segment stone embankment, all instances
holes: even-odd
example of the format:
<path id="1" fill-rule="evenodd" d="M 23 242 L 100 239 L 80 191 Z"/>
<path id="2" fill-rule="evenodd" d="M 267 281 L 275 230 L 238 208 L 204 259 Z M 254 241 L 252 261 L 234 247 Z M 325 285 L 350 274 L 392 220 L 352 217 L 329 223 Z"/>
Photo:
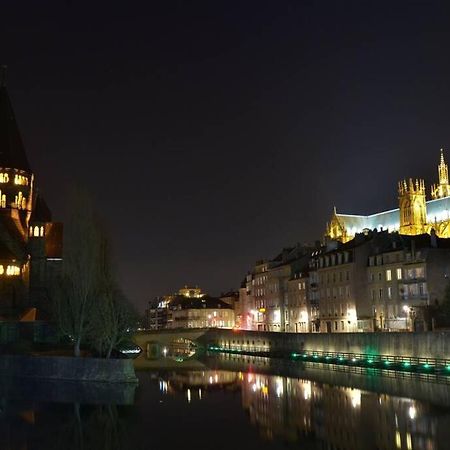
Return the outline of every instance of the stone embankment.
<path id="1" fill-rule="evenodd" d="M 33 356 L 11 355 L 0 355 L 0 373 L 3 377 L 26 378 L 53 380 L 78 381 L 89 381 L 113 383 L 136 383 L 137 379 L 134 370 L 133 361 L 129 359 L 110 359 L 79 357 L 55 356 Z"/>
<path id="2" fill-rule="evenodd" d="M 247 352 L 275 352 L 279 353 L 302 352 L 323 352 L 375 355 L 387 355 L 395 357 L 418 358 L 450 359 L 450 332 L 391 333 L 284 333 L 213 329 L 207 332 L 200 339 L 204 345 L 216 345 L 222 348 L 234 349 Z"/>

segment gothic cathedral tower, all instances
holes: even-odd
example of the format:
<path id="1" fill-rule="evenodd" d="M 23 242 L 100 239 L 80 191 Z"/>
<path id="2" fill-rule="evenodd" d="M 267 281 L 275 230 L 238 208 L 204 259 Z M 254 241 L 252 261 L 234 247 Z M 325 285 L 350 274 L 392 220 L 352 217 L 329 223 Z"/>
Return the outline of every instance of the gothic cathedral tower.
<path id="1" fill-rule="evenodd" d="M 444 198 L 450 196 L 450 188 L 448 172 L 448 166 L 444 160 L 443 149 L 441 149 L 440 163 L 438 167 L 439 184 L 432 186 L 431 193 L 432 199 Z"/>
<path id="2" fill-rule="evenodd" d="M 409 235 L 416 235 L 426 233 L 426 224 L 427 220 L 426 205 L 426 193 L 424 180 L 420 179 L 413 180 L 409 178 L 409 181 L 404 180 L 398 184 L 400 223 L 400 234 Z"/>

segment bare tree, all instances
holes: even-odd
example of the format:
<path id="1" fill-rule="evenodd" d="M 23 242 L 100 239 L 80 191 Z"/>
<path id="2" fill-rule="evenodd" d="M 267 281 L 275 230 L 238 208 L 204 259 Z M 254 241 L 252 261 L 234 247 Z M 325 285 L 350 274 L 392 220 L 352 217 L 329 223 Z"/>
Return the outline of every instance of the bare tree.
<path id="1" fill-rule="evenodd" d="M 101 252 L 101 231 L 95 216 L 92 202 L 89 196 L 82 190 L 76 189 L 72 193 L 69 203 L 70 208 L 69 215 L 65 228 L 64 253 L 63 268 L 61 278 L 55 287 L 53 295 L 55 317 L 61 333 L 70 337 L 74 344 L 74 356 L 80 356 L 80 346 L 90 332 L 91 316 L 96 299 L 98 288 L 98 264 Z"/>
<path id="2" fill-rule="evenodd" d="M 74 356 L 80 356 L 80 344 L 90 342 L 101 356 L 109 358 L 113 350 L 127 338 L 134 321 L 134 311 L 119 286 L 113 268 L 110 242 L 104 229 L 97 219 L 89 195 L 77 189 L 73 194 L 70 204 L 70 212 L 65 239 L 63 272 L 54 294 L 54 309 L 60 332 L 74 340 Z"/>

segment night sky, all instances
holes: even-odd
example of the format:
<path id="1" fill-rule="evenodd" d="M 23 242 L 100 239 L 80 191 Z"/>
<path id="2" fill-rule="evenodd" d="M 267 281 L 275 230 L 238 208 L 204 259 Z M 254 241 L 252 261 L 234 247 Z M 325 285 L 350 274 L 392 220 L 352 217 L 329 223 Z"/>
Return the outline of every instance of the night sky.
<path id="1" fill-rule="evenodd" d="M 444 2 L 360 1 L 146 1 L 0 1 L 0 63 L 8 65 L 8 87 L 36 180 L 58 220 L 64 219 L 67 188 L 74 182 L 88 187 L 113 239 L 117 267 L 125 291 L 141 310 L 152 296 L 170 293 L 186 283 L 199 285 L 212 295 L 238 286 L 256 259 L 275 256 L 283 246 L 320 239 L 335 204 L 339 212 L 370 213 L 397 207 L 396 182 L 404 177 L 423 176 L 428 184 L 436 180 L 440 147 L 448 148 L 447 155 L 450 161 L 450 12 Z"/>

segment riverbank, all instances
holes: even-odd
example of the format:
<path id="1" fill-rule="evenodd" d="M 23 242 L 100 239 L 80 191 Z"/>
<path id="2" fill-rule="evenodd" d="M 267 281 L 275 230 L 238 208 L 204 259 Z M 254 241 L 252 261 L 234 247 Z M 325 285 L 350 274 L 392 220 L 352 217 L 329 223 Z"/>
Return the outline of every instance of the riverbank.
<path id="1" fill-rule="evenodd" d="M 137 378 L 134 371 L 133 361 L 129 359 L 111 359 L 84 357 L 53 356 L 2 355 L 0 357 L 0 372 L 4 377 L 24 378 L 86 382 L 127 383 L 137 383 Z"/>
<path id="2" fill-rule="evenodd" d="M 323 354 L 328 352 L 361 355 L 384 355 L 401 358 L 422 358 L 446 360 L 450 360 L 450 332 L 442 332 L 401 333 L 395 332 L 381 333 L 285 333 L 212 329 L 204 333 L 198 341 L 207 347 L 214 346 L 234 351 L 239 351 L 251 353 L 255 352 L 310 353 L 315 352 Z"/>

